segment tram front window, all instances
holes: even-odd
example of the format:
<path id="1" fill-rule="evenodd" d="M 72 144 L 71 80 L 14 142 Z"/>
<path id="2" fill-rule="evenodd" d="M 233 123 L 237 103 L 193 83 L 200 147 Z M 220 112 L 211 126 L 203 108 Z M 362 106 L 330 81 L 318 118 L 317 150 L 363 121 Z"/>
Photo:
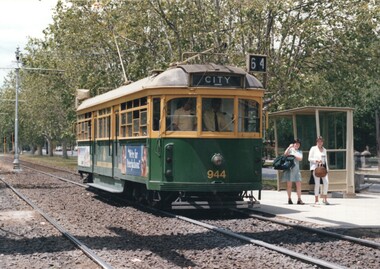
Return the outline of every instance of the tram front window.
<path id="1" fill-rule="evenodd" d="M 260 132 L 259 106 L 258 102 L 257 102 L 253 100 L 243 99 L 239 99 L 239 105 L 238 109 L 239 113 L 238 126 L 238 131 L 241 132 Z"/>
<path id="2" fill-rule="evenodd" d="M 168 130 L 179 131 L 196 131 L 197 126 L 196 107 L 196 98 L 177 98 L 169 101 L 167 105 L 167 117 L 166 121 L 167 121 Z"/>
<path id="3" fill-rule="evenodd" d="M 218 98 L 203 98 L 202 103 L 202 110 L 203 118 L 202 125 L 203 131 L 222 132 L 229 132 L 233 131 L 234 121 L 233 109 L 234 103 L 234 99 Z"/>

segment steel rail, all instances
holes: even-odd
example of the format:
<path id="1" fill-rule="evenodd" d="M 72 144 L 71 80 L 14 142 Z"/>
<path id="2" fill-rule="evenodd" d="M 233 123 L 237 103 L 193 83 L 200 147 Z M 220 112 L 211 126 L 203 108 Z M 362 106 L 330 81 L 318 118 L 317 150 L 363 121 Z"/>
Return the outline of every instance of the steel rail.
<path id="1" fill-rule="evenodd" d="M 31 164 L 36 166 L 40 166 L 48 168 L 52 170 L 54 170 L 67 173 L 75 175 L 79 175 L 79 173 L 68 170 L 62 169 L 60 168 L 47 166 L 39 163 L 34 163 L 29 161 L 21 160 L 20 159 L 20 164 L 25 166 L 25 162 L 27 164 Z"/>
<path id="2" fill-rule="evenodd" d="M 72 242 L 80 249 L 92 260 L 100 266 L 105 269 L 113 269 L 113 267 L 108 264 L 104 261 L 82 242 L 73 236 L 52 218 L 46 213 L 44 212 L 37 206 L 25 196 L 8 183 L 1 177 L 0 176 L 0 180 L 9 188 L 22 199 L 27 203 L 36 211 L 42 216 L 66 237 Z"/>
<path id="3" fill-rule="evenodd" d="M 56 175 L 45 172 L 44 172 L 40 170 L 23 165 L 22 166 L 33 171 L 46 175 L 53 177 L 65 182 L 71 183 L 75 185 L 82 186 L 80 187 L 88 188 L 89 186 L 85 184 L 79 183 L 68 179 L 62 178 L 64 177 L 56 176 Z M 66 171 L 69 173 L 71 172 Z"/>
<path id="4" fill-rule="evenodd" d="M 205 223 L 195 220 L 182 216 L 159 210 L 154 208 L 149 208 L 152 210 L 165 215 L 175 218 L 180 219 L 185 221 L 208 229 L 213 231 L 227 235 L 231 237 L 239 239 L 250 243 L 256 245 L 278 252 L 290 257 L 295 258 L 314 265 L 317 265 L 323 268 L 336 269 L 341 269 L 346 267 L 319 259 L 315 258 L 281 247 L 259 240 L 248 237 L 225 229 L 221 228 Z"/>
<path id="5" fill-rule="evenodd" d="M 44 167 L 61 172 L 68 173 L 74 175 L 79 175 L 79 173 L 68 170 L 55 167 L 53 167 L 49 166 L 34 162 L 24 160 L 20 160 L 20 165 L 26 167 L 30 169 L 34 169 L 24 164 L 30 164 L 32 165 Z M 10 161 L 10 162 L 14 160 L 12 159 L 11 161 L 10 156 L 6 156 L 5 153 L 3 156 L 4 160 Z M 2 114 L 1 112 L 0 114 Z M 38 171 L 40 171 L 39 169 Z"/>
<path id="6" fill-rule="evenodd" d="M 265 241 L 258 240 L 245 236 L 208 224 L 197 221 L 183 216 L 177 215 L 151 207 L 146 207 L 154 211 L 160 213 L 183 220 L 214 231 L 251 243 L 256 245 L 261 246 L 266 248 L 303 261 L 326 268 L 333 269 L 341 269 L 346 267 L 332 263 L 319 259 L 310 257 L 306 255 L 295 252 L 285 248 L 279 247 L 275 245 L 264 242 Z M 28 168 L 47 175 L 58 178 L 58 179 L 72 183 L 82 186 L 89 187 L 86 185 L 80 184 L 72 181 L 61 178 L 57 176 L 28 167 Z"/>
<path id="7" fill-rule="evenodd" d="M 233 209 L 230 210 L 249 216 L 250 217 L 251 217 L 270 222 L 275 223 L 282 225 L 304 230 L 310 232 L 321 234 L 352 242 L 374 248 L 380 249 L 380 243 L 364 239 L 354 237 L 340 234 L 338 233 L 327 231 L 322 229 L 309 227 L 298 224 L 291 223 L 279 220 L 276 220 L 255 214 L 246 212 L 243 212 L 239 210 Z"/>
<path id="8" fill-rule="evenodd" d="M 204 223 L 182 216 L 174 214 L 154 208 L 149 207 L 151 210 L 192 223 L 217 232 L 263 247 L 309 263 L 317 265 L 326 268 L 337 269 L 346 268 L 346 267 L 319 259 L 310 257 L 306 255 L 295 252 L 288 249 L 276 246 L 268 243 L 235 233 L 231 231 L 208 224 Z M 236 209 L 231 209 L 231 210 L 248 215 L 248 216 L 257 218 L 262 220 L 274 222 L 280 224 L 310 231 L 327 235 L 335 236 L 334 237 L 351 241 L 361 244 L 377 248 L 379 248 L 380 244 L 372 241 L 361 239 L 349 236 L 346 236 L 331 232 L 319 229 L 312 228 L 296 224 L 293 224 L 272 219 L 250 213 L 243 212 Z M 83 187 L 88 188 L 88 185 L 82 184 L 51 174 L 32 168 L 23 165 L 27 168 L 43 174 L 57 178 L 63 181 L 67 182 Z"/>

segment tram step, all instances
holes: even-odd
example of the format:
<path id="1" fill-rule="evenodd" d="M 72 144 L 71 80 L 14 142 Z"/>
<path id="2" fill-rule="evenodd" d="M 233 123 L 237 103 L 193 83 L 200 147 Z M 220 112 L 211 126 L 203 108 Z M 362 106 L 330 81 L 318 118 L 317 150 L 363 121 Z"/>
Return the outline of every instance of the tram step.
<path id="1" fill-rule="evenodd" d="M 230 208 L 243 209 L 259 207 L 260 203 L 259 201 L 233 201 L 218 203 L 214 202 L 202 201 L 174 201 L 176 202 L 172 202 L 171 207 L 173 209 L 217 209 Z"/>

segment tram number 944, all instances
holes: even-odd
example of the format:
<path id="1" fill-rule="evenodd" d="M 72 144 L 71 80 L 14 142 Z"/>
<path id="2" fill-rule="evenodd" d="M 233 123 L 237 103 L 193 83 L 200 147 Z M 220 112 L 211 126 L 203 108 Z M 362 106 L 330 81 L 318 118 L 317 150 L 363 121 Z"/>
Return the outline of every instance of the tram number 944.
<path id="1" fill-rule="evenodd" d="M 220 171 L 218 170 L 212 171 L 214 170 L 208 170 L 207 173 L 207 175 L 209 179 L 218 178 L 226 178 L 226 174 L 225 170 Z"/>

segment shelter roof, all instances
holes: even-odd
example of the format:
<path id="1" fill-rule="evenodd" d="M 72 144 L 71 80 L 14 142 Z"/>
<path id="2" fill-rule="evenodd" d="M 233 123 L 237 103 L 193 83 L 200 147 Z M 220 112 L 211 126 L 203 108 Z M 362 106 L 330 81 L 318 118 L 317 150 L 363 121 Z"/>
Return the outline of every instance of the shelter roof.
<path id="1" fill-rule="evenodd" d="M 317 112 L 315 111 L 324 112 L 328 111 L 333 112 L 344 112 L 351 111 L 355 110 L 353 108 L 345 107 L 336 107 L 316 106 L 306 106 L 304 107 L 296 108 L 285 110 L 268 113 L 270 117 L 281 117 L 285 116 L 302 115 L 307 115 L 314 114 Z"/>

